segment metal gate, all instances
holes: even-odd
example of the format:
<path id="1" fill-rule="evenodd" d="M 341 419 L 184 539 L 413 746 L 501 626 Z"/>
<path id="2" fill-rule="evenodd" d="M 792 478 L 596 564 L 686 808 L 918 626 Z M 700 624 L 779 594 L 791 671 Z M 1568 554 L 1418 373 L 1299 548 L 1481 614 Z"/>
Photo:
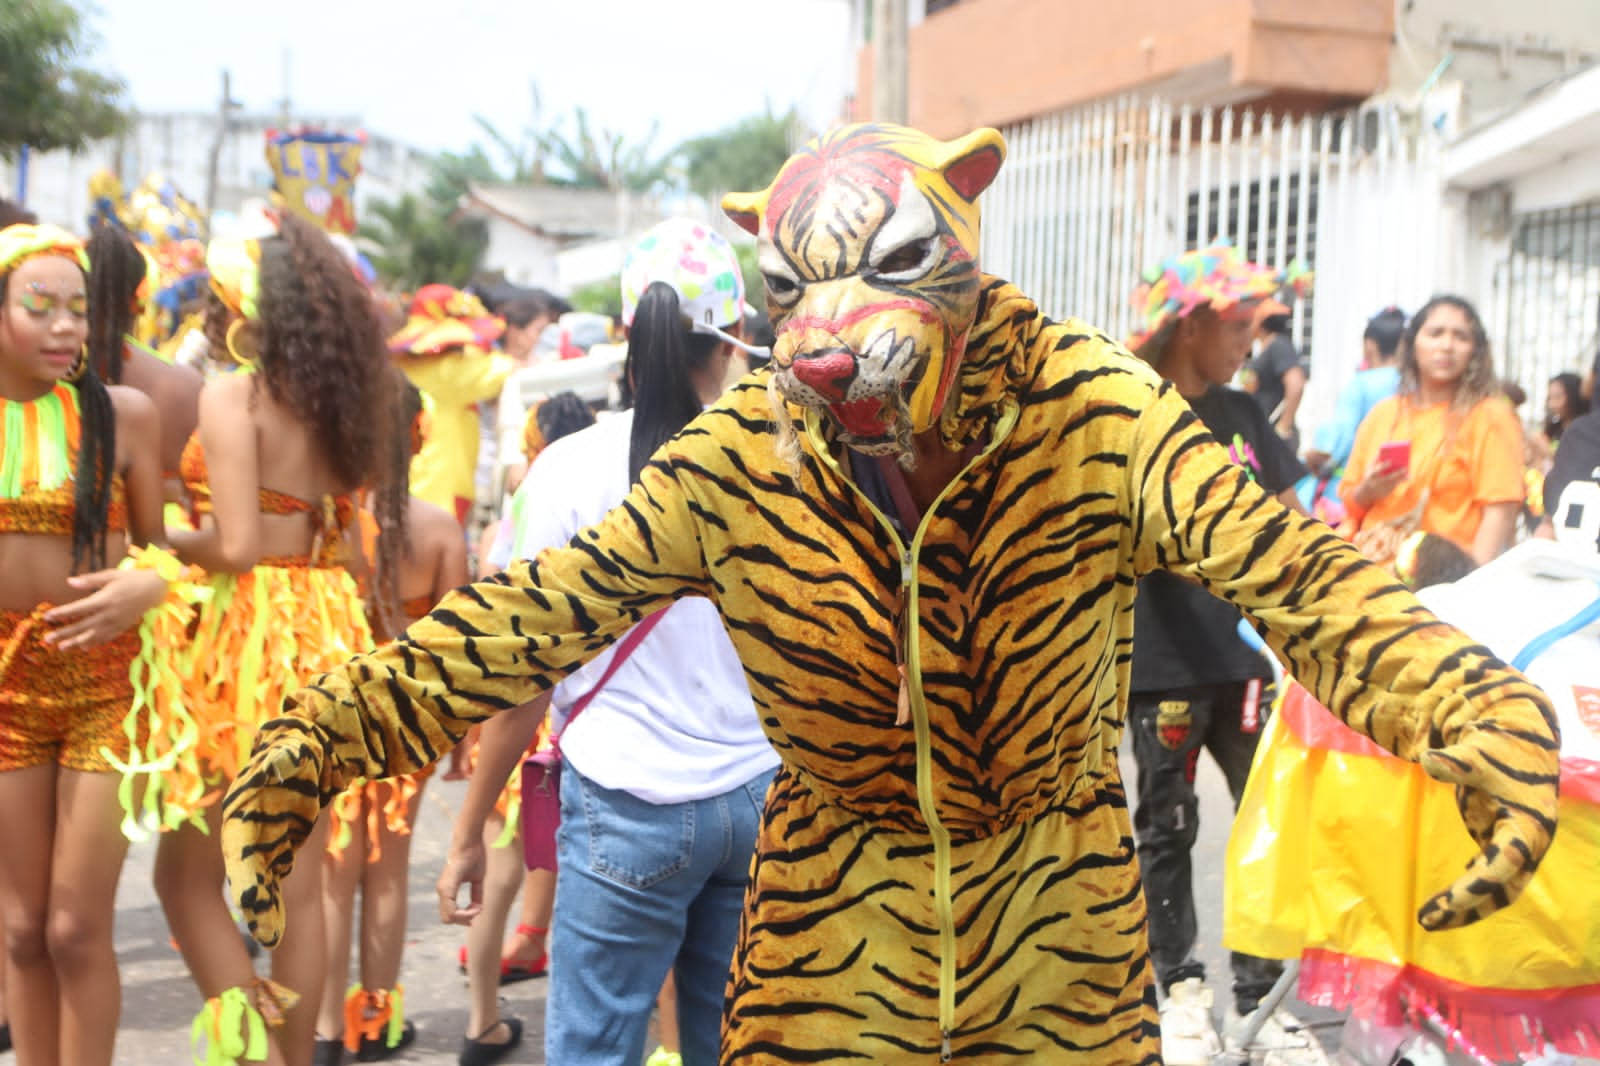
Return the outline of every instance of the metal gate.
<path id="1" fill-rule="evenodd" d="M 1255 260 L 1281 266 L 1298 257 L 1317 272 L 1314 293 L 1295 307 L 1295 340 L 1309 354 L 1312 371 L 1301 422 L 1310 425 L 1330 412 L 1337 390 L 1357 369 L 1365 320 L 1384 305 L 1417 306 L 1437 285 L 1443 234 L 1438 134 L 1385 103 L 1323 116 L 1282 116 L 1245 109 L 1198 109 L 1131 95 L 1039 117 L 1005 129 L 1010 157 L 985 197 L 982 260 L 986 270 L 1015 281 L 1052 317 L 1078 317 L 1124 338 L 1134 326 L 1129 297 L 1145 267 L 1168 255 L 1218 239 L 1231 240 Z"/>
<path id="2" fill-rule="evenodd" d="M 1523 214 L 1514 219 L 1509 255 L 1498 266 L 1496 279 L 1497 307 L 1489 329 L 1501 340 L 1498 362 L 1505 377 L 1522 385 L 1530 401 L 1522 413 L 1526 422 L 1537 423 L 1543 419 L 1547 382 L 1562 371 L 1582 375 L 1594 365 L 1600 341 L 1600 202 L 1570 208 Z"/>

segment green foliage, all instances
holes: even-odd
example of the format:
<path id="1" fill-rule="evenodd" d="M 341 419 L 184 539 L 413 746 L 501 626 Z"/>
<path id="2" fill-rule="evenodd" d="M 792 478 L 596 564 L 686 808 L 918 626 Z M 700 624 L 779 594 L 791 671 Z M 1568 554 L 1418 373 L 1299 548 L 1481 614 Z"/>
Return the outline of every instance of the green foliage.
<path id="1" fill-rule="evenodd" d="M 115 135 L 127 126 L 128 118 L 120 103 L 124 85 L 114 77 L 88 68 L 83 62 L 94 41 L 84 25 L 84 14 L 65 0 L 0 0 L 0 157 L 12 159 L 23 144 L 41 151 L 63 148 L 77 150 L 91 142 Z"/>
<path id="2" fill-rule="evenodd" d="M 471 280 L 490 241 L 486 225 L 480 220 L 455 218 L 454 204 L 421 199 L 408 195 L 395 202 L 373 202 L 363 212 L 369 220 L 360 226 L 360 236 L 376 247 L 371 260 L 384 284 L 408 291 L 433 282 L 461 287 Z"/>
<path id="3" fill-rule="evenodd" d="M 665 183 L 670 176 L 670 157 L 651 157 L 656 127 L 637 145 L 627 145 L 622 135 L 592 125 L 584 108 L 576 107 L 574 113 L 576 129 L 570 138 L 562 132 L 560 119 L 537 137 L 539 156 L 549 168 L 542 176 L 553 185 L 647 193 Z"/>
<path id="4" fill-rule="evenodd" d="M 504 180 L 480 144 L 474 144 L 466 153 L 442 152 L 433 158 L 428 182 L 423 191 L 427 199 L 435 203 L 453 207 L 467 191 L 469 183 L 494 183 Z"/>
<path id="5" fill-rule="evenodd" d="M 614 319 L 620 316 L 622 309 L 620 287 L 620 277 L 614 276 L 604 280 L 593 282 L 575 289 L 568 298 L 573 310 L 609 315 Z"/>
<path id="6" fill-rule="evenodd" d="M 781 116 L 772 114 L 770 108 L 763 114 L 749 117 L 719 131 L 685 142 L 679 149 L 689 190 L 708 199 L 730 191 L 757 191 L 768 186 L 790 154 L 791 135 L 799 132 L 801 122 L 793 109 Z"/>

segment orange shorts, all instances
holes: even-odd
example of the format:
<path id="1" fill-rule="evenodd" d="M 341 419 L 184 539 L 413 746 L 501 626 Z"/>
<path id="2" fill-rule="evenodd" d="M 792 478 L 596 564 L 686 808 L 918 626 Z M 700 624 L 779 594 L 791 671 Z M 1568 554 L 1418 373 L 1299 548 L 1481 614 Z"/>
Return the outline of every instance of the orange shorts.
<path id="1" fill-rule="evenodd" d="M 0 772 L 53 763 L 67 769 L 86 772 L 114 772 L 116 768 L 102 749 L 124 762 L 130 754 L 131 741 L 124 728 L 133 697 L 129 666 L 141 647 L 137 630 L 131 630 L 113 641 L 90 649 L 60 652 L 42 643 L 49 628 L 40 617 L 43 608 L 30 614 L 0 610 Z"/>

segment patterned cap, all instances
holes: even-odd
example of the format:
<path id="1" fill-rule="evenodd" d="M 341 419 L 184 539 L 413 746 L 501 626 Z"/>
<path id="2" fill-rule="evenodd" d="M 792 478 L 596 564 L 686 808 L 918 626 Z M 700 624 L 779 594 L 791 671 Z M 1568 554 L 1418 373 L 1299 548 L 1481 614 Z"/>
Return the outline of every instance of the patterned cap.
<path id="1" fill-rule="evenodd" d="M 1140 318 L 1140 327 L 1128 341 L 1128 348 L 1136 353 L 1172 323 L 1204 305 L 1222 314 L 1238 306 L 1254 310 L 1254 305 L 1270 300 L 1285 286 L 1302 296 L 1310 291 L 1312 274 L 1297 260 L 1281 271 L 1244 260 L 1230 243 L 1220 243 L 1205 249 L 1188 251 L 1164 260 L 1145 273 L 1143 281 L 1134 294 L 1135 308 Z"/>
<path id="2" fill-rule="evenodd" d="M 719 327 L 741 321 L 744 311 L 744 287 L 740 267 L 730 242 L 704 224 L 680 218 L 665 220 L 646 232 L 628 253 L 621 274 L 622 322 L 630 327 L 638 304 L 649 284 L 662 281 L 677 291 L 684 314 L 693 321 Z"/>
<path id="3" fill-rule="evenodd" d="M 487 349 L 501 336 L 505 327 L 503 320 L 488 313 L 476 296 L 443 284 L 430 284 L 418 290 L 412 301 L 407 322 L 388 339 L 388 346 L 391 353 L 420 356 L 431 356 L 458 349 L 472 348 Z"/>

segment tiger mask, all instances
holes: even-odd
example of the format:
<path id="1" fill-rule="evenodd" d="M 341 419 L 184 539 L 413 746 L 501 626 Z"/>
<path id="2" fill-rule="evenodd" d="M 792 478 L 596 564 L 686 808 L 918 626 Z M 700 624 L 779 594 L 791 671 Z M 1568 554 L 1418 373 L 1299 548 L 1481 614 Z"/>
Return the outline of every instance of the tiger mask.
<path id="1" fill-rule="evenodd" d="M 998 132 L 985 128 L 948 143 L 904 127 L 872 124 L 841 127 L 813 141 L 785 164 L 767 191 L 725 196 L 723 206 L 731 219 L 758 238 L 758 256 L 776 339 L 772 355 L 774 407 L 780 429 L 792 438 L 787 402 L 828 414 L 843 444 L 867 455 L 895 455 L 911 466 L 911 437 L 936 427 L 946 411 L 978 305 L 979 194 L 990 184 L 1004 158 L 1005 144 Z"/>

